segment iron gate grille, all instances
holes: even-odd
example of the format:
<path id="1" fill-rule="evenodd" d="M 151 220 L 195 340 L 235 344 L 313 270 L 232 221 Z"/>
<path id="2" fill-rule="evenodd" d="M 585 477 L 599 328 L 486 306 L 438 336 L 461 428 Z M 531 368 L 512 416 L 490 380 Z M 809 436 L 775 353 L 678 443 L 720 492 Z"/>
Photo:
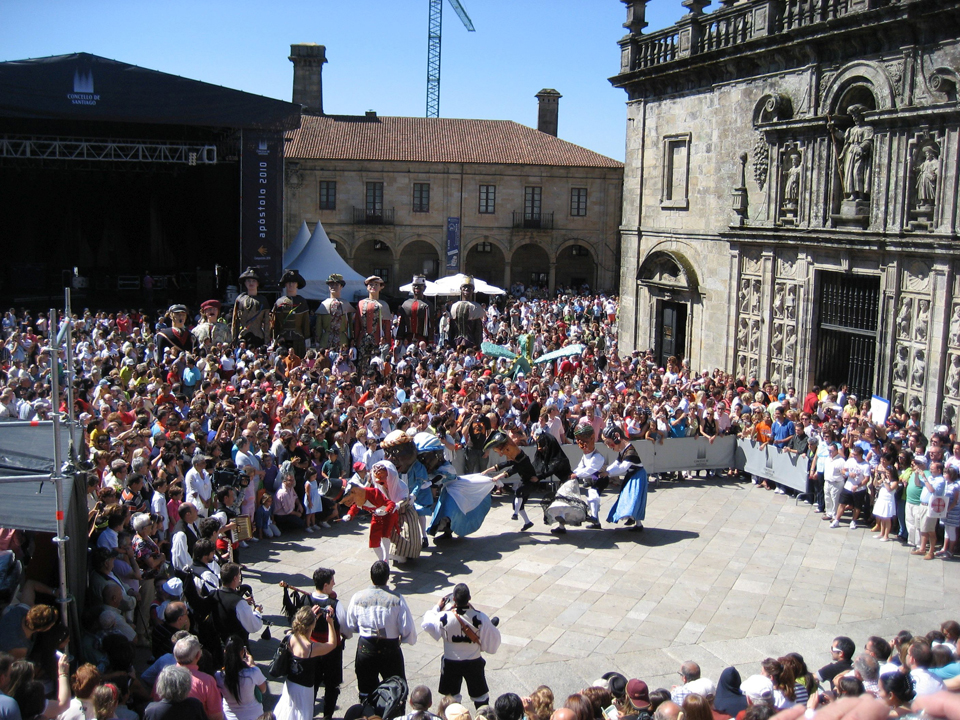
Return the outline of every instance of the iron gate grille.
<path id="1" fill-rule="evenodd" d="M 861 398 L 872 396 L 878 337 L 880 285 L 879 277 L 854 276 L 829 272 L 821 272 L 818 334 L 817 361 L 817 382 L 821 385 L 848 385 L 852 393 Z"/>

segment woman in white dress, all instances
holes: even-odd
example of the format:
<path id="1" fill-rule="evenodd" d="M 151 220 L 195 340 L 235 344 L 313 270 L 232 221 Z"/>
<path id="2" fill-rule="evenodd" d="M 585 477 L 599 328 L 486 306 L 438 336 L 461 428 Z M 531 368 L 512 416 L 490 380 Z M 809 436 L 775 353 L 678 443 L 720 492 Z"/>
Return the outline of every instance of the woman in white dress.
<path id="1" fill-rule="evenodd" d="M 885 454 L 881 459 L 880 463 L 875 472 L 874 481 L 877 492 L 877 498 L 874 505 L 873 514 L 880 524 L 879 537 L 880 542 L 888 542 L 892 524 L 892 518 L 896 516 L 896 501 L 895 494 L 899 482 L 897 473 L 894 464 L 896 456 L 892 454 Z"/>
<path id="2" fill-rule="evenodd" d="M 262 699 L 257 698 L 257 688 L 262 693 L 266 691 L 266 680 L 261 671 L 254 663 L 240 636 L 235 634 L 228 639 L 224 649 L 224 665 L 222 670 L 217 671 L 215 678 L 222 697 L 222 709 L 226 720 L 256 720 L 263 712 Z"/>
<path id="3" fill-rule="evenodd" d="M 332 606 L 326 610 L 317 604 L 308 608 L 300 608 L 294 617 L 292 624 L 292 632 L 285 639 L 289 644 L 291 656 L 290 670 L 286 678 L 281 696 L 274 710 L 275 720 L 314 720 L 314 683 L 317 661 L 320 657 L 333 651 L 337 646 L 337 634 L 334 623 Z M 313 642 L 311 636 L 321 612 L 326 616 L 320 621 L 328 623 L 327 642 Z"/>

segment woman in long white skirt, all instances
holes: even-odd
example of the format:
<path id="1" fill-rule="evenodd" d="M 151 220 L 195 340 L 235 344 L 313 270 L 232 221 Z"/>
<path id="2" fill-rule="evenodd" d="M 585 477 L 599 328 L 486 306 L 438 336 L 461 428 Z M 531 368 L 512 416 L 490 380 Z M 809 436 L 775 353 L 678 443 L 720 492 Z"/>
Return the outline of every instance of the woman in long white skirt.
<path id="1" fill-rule="evenodd" d="M 325 609 L 318 606 L 304 607 L 297 611 L 292 624 L 292 631 L 283 642 L 288 642 L 291 656 L 290 669 L 285 681 L 281 696 L 274 710 L 275 720 L 314 720 L 314 682 L 317 660 L 321 657 L 333 651 L 337 646 L 337 633 L 335 629 L 332 608 Z M 327 642 L 317 643 L 310 639 L 321 612 L 326 616 L 322 621 L 328 624 Z"/>

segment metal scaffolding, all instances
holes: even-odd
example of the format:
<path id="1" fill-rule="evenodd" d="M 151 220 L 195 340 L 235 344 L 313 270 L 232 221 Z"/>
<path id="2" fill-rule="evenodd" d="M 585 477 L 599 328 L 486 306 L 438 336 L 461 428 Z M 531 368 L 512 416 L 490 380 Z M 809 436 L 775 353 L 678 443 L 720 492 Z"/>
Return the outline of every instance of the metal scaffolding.
<path id="1" fill-rule="evenodd" d="M 169 163 L 192 165 L 212 165 L 217 163 L 217 145 L 191 145 L 173 142 L 153 141 L 124 141 L 107 139 L 74 138 L 4 135 L 0 137 L 0 158 L 67 160 L 91 160 L 116 162 Z"/>

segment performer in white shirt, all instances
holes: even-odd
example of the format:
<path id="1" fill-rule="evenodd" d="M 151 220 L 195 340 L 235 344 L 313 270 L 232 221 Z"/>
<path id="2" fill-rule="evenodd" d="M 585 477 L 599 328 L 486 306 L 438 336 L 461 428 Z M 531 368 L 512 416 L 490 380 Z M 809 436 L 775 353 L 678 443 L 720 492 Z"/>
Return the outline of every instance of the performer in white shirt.
<path id="1" fill-rule="evenodd" d="M 427 610 L 421 626 L 434 640 L 443 640 L 444 646 L 439 685 L 439 694 L 452 696 L 460 703 L 462 681 L 466 680 L 467 688 L 471 699 L 478 708 L 489 701 L 489 691 L 484 672 L 485 661 L 481 658 L 481 652 L 495 653 L 501 644 L 501 635 L 493 620 L 470 605 L 471 594 L 467 585 L 460 583 L 455 586 L 452 594 L 442 598 L 438 605 Z"/>

